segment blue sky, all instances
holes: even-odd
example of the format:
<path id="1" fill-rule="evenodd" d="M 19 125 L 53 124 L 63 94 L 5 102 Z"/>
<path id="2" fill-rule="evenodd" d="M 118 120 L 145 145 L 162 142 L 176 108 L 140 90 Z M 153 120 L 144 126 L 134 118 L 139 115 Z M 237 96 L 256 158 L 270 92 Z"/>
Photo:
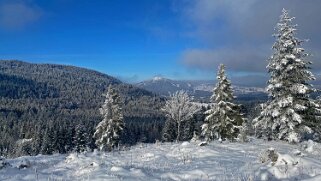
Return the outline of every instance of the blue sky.
<path id="1" fill-rule="evenodd" d="M 317 25 L 306 23 L 304 19 L 309 18 L 316 24 L 321 22 L 318 13 L 320 2 L 307 0 L 305 4 L 297 0 L 279 2 L 274 0 L 269 3 L 257 0 L 247 0 L 241 3 L 230 0 L 158 0 L 90 0 L 0 0 L 0 59 L 17 59 L 30 62 L 66 64 L 84 67 L 97 70 L 120 78 L 127 81 L 134 82 L 160 75 L 175 79 L 215 79 L 216 68 L 219 63 L 226 63 L 231 78 L 237 81 L 247 80 L 251 77 L 265 77 L 265 71 L 266 58 L 270 55 L 270 48 L 273 42 L 271 35 L 283 7 L 290 9 L 291 14 L 300 17 L 297 23 L 302 23 L 305 28 L 301 35 L 305 38 L 321 39 L 318 33 L 320 29 Z M 319 41 L 314 41 L 309 46 L 313 51 L 318 52 L 320 45 Z M 301 6 L 311 9 L 309 13 L 298 11 Z M 263 78 L 252 80 L 256 82 L 262 82 Z M 263 10 L 267 8 L 271 11 Z"/>

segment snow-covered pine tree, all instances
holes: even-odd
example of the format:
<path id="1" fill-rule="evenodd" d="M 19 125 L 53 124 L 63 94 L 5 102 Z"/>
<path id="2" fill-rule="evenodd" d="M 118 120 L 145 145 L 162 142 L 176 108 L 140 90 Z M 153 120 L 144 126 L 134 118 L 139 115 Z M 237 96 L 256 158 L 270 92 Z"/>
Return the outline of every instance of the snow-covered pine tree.
<path id="1" fill-rule="evenodd" d="M 37 125 L 36 126 L 32 140 L 33 140 L 32 143 L 32 151 L 34 155 L 35 153 L 35 155 L 39 153 L 40 153 L 41 149 L 41 147 L 43 136 L 43 132 L 41 128 L 41 126 Z"/>
<path id="2" fill-rule="evenodd" d="M 303 41 L 302 41 L 295 37 L 297 25 L 293 25 L 292 21 L 294 18 L 289 16 L 287 11 L 283 9 L 279 22 L 276 27 L 277 32 L 274 36 L 276 37 L 276 41 L 273 46 L 274 53 L 268 61 L 269 61 L 267 68 L 270 75 L 270 79 L 268 82 L 267 90 L 269 94 L 270 100 L 265 104 L 263 104 L 263 109 L 260 115 L 254 119 L 254 126 L 259 137 L 265 137 L 268 139 L 277 139 L 286 140 L 290 142 L 298 142 L 304 137 L 313 132 L 313 124 L 318 123 L 318 115 L 320 111 L 319 107 L 313 100 L 309 98 L 309 94 L 315 90 L 313 88 L 308 82 L 315 79 L 313 75 L 309 70 L 310 61 L 304 60 L 309 54 L 304 53 L 304 49 L 300 47 Z"/>
<path id="3" fill-rule="evenodd" d="M 177 136 L 177 128 L 176 124 L 177 125 L 176 121 L 172 120 L 171 118 L 167 117 L 167 118 L 164 125 L 162 132 L 162 140 L 166 142 L 172 142 L 176 140 Z"/>
<path id="4" fill-rule="evenodd" d="M 313 103 L 312 109 L 311 107 L 307 112 L 307 116 L 306 119 L 309 120 L 307 124 L 309 124 L 307 125 L 313 129 L 313 140 L 320 142 L 321 140 L 321 104 L 321 98 L 319 95 Z"/>
<path id="5" fill-rule="evenodd" d="M 43 136 L 41 148 L 41 154 L 49 154 L 47 155 L 53 154 L 55 150 L 54 151 L 53 141 L 54 143 L 54 138 L 52 128 L 48 127 L 45 131 Z"/>
<path id="6" fill-rule="evenodd" d="M 195 130 L 196 119 L 195 116 L 196 112 L 192 117 L 184 122 L 183 123 L 181 126 L 182 131 L 181 132 L 180 139 L 183 141 L 187 141 L 191 140 L 194 134 Z"/>
<path id="7" fill-rule="evenodd" d="M 228 139 L 232 140 L 237 138 L 242 124 L 245 120 L 240 112 L 240 106 L 232 102 L 234 99 L 233 91 L 231 87 L 231 82 L 227 78 L 225 72 L 225 67 L 222 63 L 219 68 L 217 77 L 218 81 L 215 87 L 212 95 L 211 100 L 213 104 L 210 109 L 205 112 L 206 116 L 207 115 L 202 126 L 202 137 L 203 135 L 208 142 L 214 139 Z"/>
<path id="8" fill-rule="evenodd" d="M 75 128 L 75 133 L 73 141 L 74 146 L 74 150 L 78 153 L 83 152 L 87 150 L 89 146 L 89 139 L 88 134 L 85 127 L 82 123 L 79 123 Z"/>
<path id="9" fill-rule="evenodd" d="M 121 106 L 122 104 L 121 98 L 120 96 L 114 88 L 110 85 L 108 88 L 107 94 L 105 94 L 105 101 L 103 105 L 100 109 L 100 112 L 103 117 L 103 119 L 98 125 L 94 134 L 94 138 L 96 139 L 96 144 L 101 151 L 110 151 L 119 145 L 120 137 L 122 133 L 124 128 L 124 124 L 122 110 Z"/>
<path id="10" fill-rule="evenodd" d="M 180 90 L 182 91 L 178 91 L 171 95 L 169 99 L 167 100 L 163 109 L 169 121 L 173 121 L 177 123 L 176 124 L 177 128 L 176 141 L 180 141 L 182 132 L 181 127 L 182 123 L 186 121 L 191 118 L 198 111 L 199 107 L 195 104 L 191 102 L 191 98 L 189 96 L 186 91 Z M 165 134 L 164 136 L 173 134 L 171 133 L 166 132 L 162 133 Z M 172 129 L 168 129 L 169 132 Z"/>

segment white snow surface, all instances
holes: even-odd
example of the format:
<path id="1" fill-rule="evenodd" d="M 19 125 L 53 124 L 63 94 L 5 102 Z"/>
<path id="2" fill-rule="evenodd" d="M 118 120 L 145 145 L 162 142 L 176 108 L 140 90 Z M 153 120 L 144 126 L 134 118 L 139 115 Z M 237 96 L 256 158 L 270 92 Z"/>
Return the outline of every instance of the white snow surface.
<path id="1" fill-rule="evenodd" d="M 57 154 L 49 156 L 42 155 L 34 156 L 27 156 L 6 160 L 10 165 L 0 170 L 0 180 L 12 181 L 13 180 L 69 180 L 146 180 L 150 181 L 157 180 L 249 180 L 309 180 L 321 180 L 321 163 L 320 152 L 314 152 L 318 144 L 310 142 L 297 145 L 293 145 L 285 142 L 277 141 L 268 142 L 263 140 L 252 139 L 247 143 L 234 143 L 226 142 L 220 143 L 215 141 L 206 146 L 198 146 L 199 142 L 167 143 L 147 144 L 131 147 L 129 150 L 109 153 L 99 152 L 94 152 L 79 154 L 74 153 L 66 155 Z M 272 164 L 271 162 L 261 163 L 259 159 L 259 153 L 272 147 L 279 153 L 278 160 Z M 23 161 L 27 161 L 32 165 L 28 168 L 19 169 L 19 164 Z"/>

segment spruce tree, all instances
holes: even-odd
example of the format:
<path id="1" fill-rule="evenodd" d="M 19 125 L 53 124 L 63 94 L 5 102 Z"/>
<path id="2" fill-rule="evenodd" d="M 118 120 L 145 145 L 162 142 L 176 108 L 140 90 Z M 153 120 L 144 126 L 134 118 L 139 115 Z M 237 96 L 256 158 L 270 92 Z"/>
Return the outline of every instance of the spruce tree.
<path id="1" fill-rule="evenodd" d="M 215 87 L 212 95 L 211 100 L 213 104 L 210 109 L 205 112 L 206 116 L 207 115 L 202 126 L 202 137 L 203 135 L 208 142 L 214 139 L 218 139 L 222 140 L 227 139 L 232 140 L 237 138 L 240 129 L 242 124 L 245 120 L 240 112 L 240 106 L 233 103 L 234 98 L 233 91 L 231 87 L 231 82 L 227 78 L 225 74 L 225 67 L 222 63 L 219 67 L 219 69 L 217 77 L 218 81 Z"/>
<path id="2" fill-rule="evenodd" d="M 88 134 L 87 134 L 85 126 L 81 123 L 77 125 L 75 129 L 75 135 L 73 141 L 74 146 L 75 146 L 74 150 L 78 153 L 86 151 L 89 146 L 89 141 Z"/>
<path id="3" fill-rule="evenodd" d="M 120 137 L 123 131 L 124 127 L 124 123 L 123 119 L 122 108 L 121 109 L 122 103 L 121 98 L 115 89 L 110 85 L 108 88 L 107 94 L 105 94 L 105 101 L 103 105 L 100 109 L 100 112 L 103 117 L 103 119 L 98 125 L 94 134 L 94 138 L 96 139 L 96 144 L 101 151 L 110 151 L 114 148 L 118 146 L 120 139 Z"/>
<path id="4" fill-rule="evenodd" d="M 43 132 L 41 128 L 41 126 L 36 126 L 35 131 L 35 132 L 32 139 L 33 139 L 32 146 L 32 150 L 34 155 L 36 155 L 40 153 L 41 149 L 42 142 L 43 136 Z"/>
<path id="5" fill-rule="evenodd" d="M 176 140 L 177 136 L 177 124 L 175 120 L 174 122 L 171 118 L 167 118 L 164 125 L 162 132 L 162 140 L 168 142 L 172 142 Z"/>
<path id="6" fill-rule="evenodd" d="M 307 55 L 301 47 L 302 41 L 295 37 L 296 33 L 296 26 L 292 22 L 294 18 L 289 16 L 287 11 L 283 9 L 279 22 L 276 27 L 277 33 L 275 34 L 276 40 L 272 48 L 274 52 L 269 61 L 267 68 L 270 75 L 270 79 L 268 82 L 267 90 L 269 94 L 270 99 L 263 105 L 263 109 L 260 115 L 254 119 L 254 126 L 259 137 L 265 137 L 268 139 L 277 139 L 286 140 L 290 142 L 299 142 L 303 137 L 313 133 L 313 125 L 318 122 L 319 107 L 313 100 L 309 98 L 309 93 L 316 91 L 308 82 L 315 79 L 312 73 L 309 71 L 311 62 L 306 60 Z"/>
<path id="7" fill-rule="evenodd" d="M 52 128 L 48 127 L 45 131 L 43 137 L 41 148 L 41 154 L 49 154 L 47 155 L 53 154 L 55 150 L 54 149 L 54 138 Z"/>

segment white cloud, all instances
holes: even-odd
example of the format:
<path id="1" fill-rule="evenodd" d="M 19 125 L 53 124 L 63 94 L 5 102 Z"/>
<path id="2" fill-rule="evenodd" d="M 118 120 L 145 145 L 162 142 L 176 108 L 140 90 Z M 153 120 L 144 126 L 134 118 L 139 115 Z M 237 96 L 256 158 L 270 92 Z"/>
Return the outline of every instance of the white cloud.
<path id="1" fill-rule="evenodd" d="M 265 70 L 266 59 L 267 51 L 260 51 L 258 48 L 254 50 L 249 48 L 229 49 L 231 48 L 224 48 L 220 49 L 206 49 L 208 50 L 200 49 L 190 49 L 184 52 L 182 58 L 182 63 L 191 68 L 196 68 L 206 70 L 216 70 L 219 64 L 224 63 L 229 70 L 236 72 L 245 72 L 249 71 L 254 72 L 262 72 L 262 70 Z"/>
<path id="2" fill-rule="evenodd" d="M 187 24 L 191 24 L 192 30 L 187 34 L 191 34 L 198 41 L 202 41 L 205 48 L 191 47 L 183 52 L 181 62 L 188 67 L 203 70 L 208 70 L 215 71 L 219 63 L 225 63 L 230 70 L 237 72 L 266 72 L 265 67 L 267 63 L 266 61 L 271 55 L 271 49 L 274 39 L 272 35 L 282 9 L 283 8 L 290 10 L 290 15 L 296 17 L 295 22 L 299 25 L 298 30 L 298 38 L 309 38 L 311 41 L 303 45 L 306 50 L 315 55 L 310 59 L 315 60 L 313 67 L 316 71 L 321 70 L 321 57 L 318 53 L 321 49 L 321 18 L 320 13 L 321 1 L 311 0 L 282 0 L 270 0 L 268 1 L 256 0 L 192 0 L 190 1 L 184 1 L 183 7 L 181 12 Z"/>
<path id="3" fill-rule="evenodd" d="M 9 1 L 3 2 L 5 3 L 0 4 L 0 24 L 2 28 L 9 29 L 9 30 L 16 29 L 14 30 L 24 28 L 29 25 L 37 21 L 41 17 L 42 13 L 41 9 L 38 7 L 29 3 L 22 1 L 13 2 Z"/>

